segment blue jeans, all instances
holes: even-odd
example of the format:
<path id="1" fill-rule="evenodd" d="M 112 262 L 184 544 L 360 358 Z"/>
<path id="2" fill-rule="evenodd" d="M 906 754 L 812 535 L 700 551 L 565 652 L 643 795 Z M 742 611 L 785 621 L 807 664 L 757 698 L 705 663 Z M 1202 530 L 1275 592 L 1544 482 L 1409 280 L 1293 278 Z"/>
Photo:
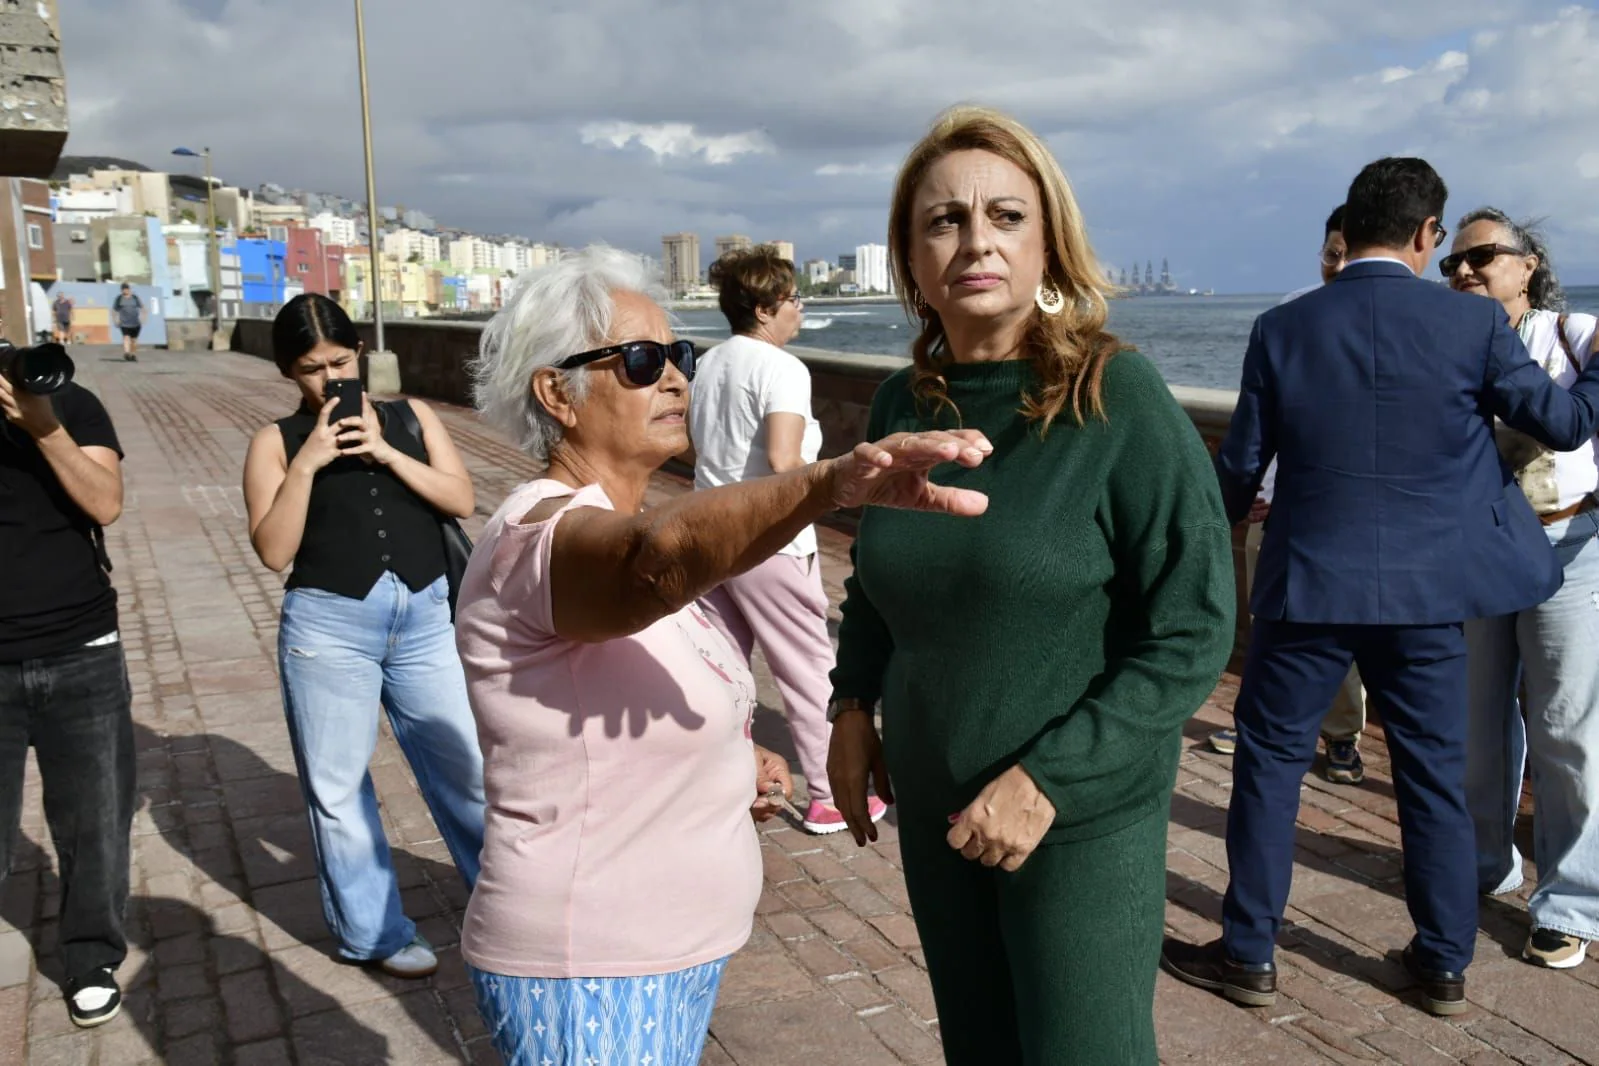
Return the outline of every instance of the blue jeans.
<path id="1" fill-rule="evenodd" d="M 283 695 L 301 786 L 307 806 L 326 920 L 344 957 L 359 960 L 387 958 L 411 942 L 416 929 L 403 910 L 368 766 L 376 746 L 380 700 L 444 841 L 470 890 L 478 874 L 484 819 L 482 760 L 450 619 L 445 577 L 416 594 L 387 571 L 362 601 L 307 587 L 290 590 L 284 597 L 278 643 Z"/>
<path id="2" fill-rule="evenodd" d="M 1522 884 L 1522 858 L 1512 839 L 1525 768 L 1531 771 L 1534 802 L 1534 855 L 1539 885 L 1528 904 L 1533 926 L 1599 941 L 1599 539 L 1599 512 L 1590 512 L 1547 527 L 1546 533 L 1564 568 L 1564 585 L 1549 601 L 1518 614 L 1474 621 L 1467 625 L 1470 668 L 1468 797 L 1476 828 L 1478 887 L 1493 894 L 1515 890 Z M 1525 679 L 1525 719 L 1518 704 L 1518 686 Z"/>

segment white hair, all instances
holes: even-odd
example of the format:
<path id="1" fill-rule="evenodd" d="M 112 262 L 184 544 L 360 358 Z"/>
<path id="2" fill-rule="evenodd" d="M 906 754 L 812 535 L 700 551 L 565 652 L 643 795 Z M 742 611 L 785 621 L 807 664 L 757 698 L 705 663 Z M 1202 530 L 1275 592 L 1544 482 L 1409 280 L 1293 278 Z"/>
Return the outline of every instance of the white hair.
<path id="1" fill-rule="evenodd" d="M 640 256 L 597 243 L 563 257 L 557 262 L 527 275 L 483 330 L 478 358 L 471 368 L 475 406 L 486 422 L 509 436 L 538 463 L 547 463 L 551 449 L 562 439 L 563 427 L 531 393 L 533 373 L 573 355 L 603 346 L 610 333 L 617 291 L 634 291 L 659 302 L 666 297 L 656 267 Z M 586 391 L 588 376 L 580 369 L 563 372 L 568 396 L 579 402 Z"/>

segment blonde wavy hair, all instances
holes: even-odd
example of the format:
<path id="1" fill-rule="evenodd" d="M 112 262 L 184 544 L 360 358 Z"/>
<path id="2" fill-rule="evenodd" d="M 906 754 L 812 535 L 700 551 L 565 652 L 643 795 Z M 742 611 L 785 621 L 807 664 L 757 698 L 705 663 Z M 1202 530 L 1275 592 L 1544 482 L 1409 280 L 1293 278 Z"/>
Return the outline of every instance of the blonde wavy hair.
<path id="1" fill-rule="evenodd" d="M 943 112 L 905 160 L 896 179 L 889 222 L 889 264 L 907 314 L 922 319 L 922 328 L 913 345 L 912 390 L 920 402 L 934 410 L 953 406 L 940 365 L 948 356 L 947 336 L 937 313 L 923 302 L 910 269 L 913 198 L 930 168 L 945 155 L 964 150 L 983 150 L 1011 162 L 1030 177 L 1040 192 L 1046 251 L 1045 278 L 1061 292 L 1066 306 L 1054 316 L 1035 310 L 1023 340 L 1023 350 L 1033 366 L 1037 386 L 1023 394 L 1021 413 L 1046 433 L 1054 420 L 1067 408 L 1078 426 L 1090 417 L 1103 417 L 1102 381 L 1105 364 L 1124 345 L 1104 328 L 1108 314 L 1107 300 L 1116 291 L 1103 272 L 1090 243 L 1084 221 L 1066 174 L 1040 139 L 1028 128 L 1004 113 L 986 107 L 962 106 Z"/>

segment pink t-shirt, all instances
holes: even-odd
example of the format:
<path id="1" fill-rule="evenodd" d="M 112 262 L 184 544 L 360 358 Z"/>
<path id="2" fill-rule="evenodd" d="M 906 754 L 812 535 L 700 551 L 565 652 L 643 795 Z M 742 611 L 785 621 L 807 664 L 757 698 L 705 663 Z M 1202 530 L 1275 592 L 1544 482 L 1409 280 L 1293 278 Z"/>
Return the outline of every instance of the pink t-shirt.
<path id="1" fill-rule="evenodd" d="M 554 634 L 549 571 L 554 528 L 573 507 L 614 508 L 598 484 L 577 489 L 541 479 L 516 488 L 483 530 L 462 584 L 456 630 L 485 762 L 486 820 L 482 870 L 465 917 L 462 944 L 465 960 L 488 973 L 532 977 L 616 977 L 666 973 L 712 961 L 735 952 L 748 938 L 762 882 L 758 838 L 748 809 L 755 798 L 755 765 L 750 730 L 756 690 L 749 668 L 694 606 L 630 636 L 593 644 L 564 640 Z M 571 498 L 558 514 L 534 525 L 516 522 L 542 500 L 565 495 Z M 582 574 L 561 573 L 556 580 L 582 581 Z"/>

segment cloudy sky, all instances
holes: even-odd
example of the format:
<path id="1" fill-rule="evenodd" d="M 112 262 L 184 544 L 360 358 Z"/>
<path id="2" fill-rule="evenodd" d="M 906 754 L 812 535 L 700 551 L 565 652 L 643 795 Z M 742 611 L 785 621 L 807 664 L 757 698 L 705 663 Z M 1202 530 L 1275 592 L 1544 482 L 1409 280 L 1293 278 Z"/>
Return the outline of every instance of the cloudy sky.
<path id="1" fill-rule="evenodd" d="M 717 233 L 792 240 L 802 261 L 883 239 L 889 188 L 896 163 L 938 110 L 959 101 L 1001 105 L 1045 135 L 1075 183 L 1101 257 L 1115 266 L 1169 257 L 1179 284 L 1235 292 L 1276 292 L 1314 280 L 1321 222 L 1361 165 L 1382 154 L 1423 154 L 1451 185 L 1451 218 L 1483 202 L 1548 219 L 1554 258 L 1568 284 L 1599 282 L 1599 10 L 1538 0 L 995 0 L 986 4 L 931 0 L 366 0 L 367 38 L 379 200 L 423 209 L 445 224 L 572 244 L 603 240 L 658 255 L 661 233 L 695 229 L 707 253 Z M 364 189 L 353 16 L 348 0 L 63 0 L 62 17 L 72 123 L 69 154 L 114 154 L 166 168 L 172 146 L 210 144 L 220 177 L 248 187 L 264 181 L 361 197 Z"/>

